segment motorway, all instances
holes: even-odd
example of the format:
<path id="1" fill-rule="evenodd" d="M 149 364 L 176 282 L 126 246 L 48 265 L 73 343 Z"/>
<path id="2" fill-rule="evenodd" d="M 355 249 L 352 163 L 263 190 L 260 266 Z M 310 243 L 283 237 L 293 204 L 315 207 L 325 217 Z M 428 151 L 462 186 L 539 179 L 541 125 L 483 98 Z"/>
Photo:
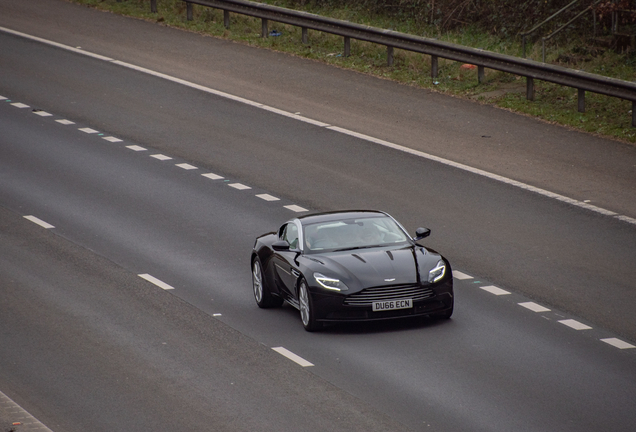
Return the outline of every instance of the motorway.
<path id="1" fill-rule="evenodd" d="M 443 103 L 461 125 L 471 114 L 517 133 L 563 140 L 566 154 L 580 145 L 599 166 L 584 162 L 561 178 L 557 173 L 567 154 L 560 155 L 536 170 L 512 162 L 512 148 L 499 150 L 501 159 L 474 156 L 472 165 L 509 178 L 583 202 L 584 193 L 599 194 L 593 203 L 614 213 L 604 214 L 468 170 L 353 136 L 349 129 L 468 165 L 467 154 L 484 152 L 463 148 L 466 128 L 431 122 L 388 136 L 376 132 L 383 113 L 371 113 L 361 122 L 363 107 L 351 101 L 311 98 L 290 78 L 289 95 L 274 95 L 257 83 L 234 87 L 231 77 L 217 83 L 211 70 L 174 61 L 171 52 L 204 50 L 239 51 L 250 61 L 275 62 L 277 68 L 330 69 L 308 62 L 58 2 L 31 2 L 31 6 L 0 0 L 0 26 L 65 43 L 76 52 L 0 30 L 0 259 L 0 391 L 53 431 L 118 430 L 302 430 L 631 431 L 636 427 L 636 322 L 633 318 L 636 271 L 636 210 L 633 203 L 636 150 L 630 146 L 579 134 L 492 109 L 423 92 L 408 97 Z M 446 255 L 455 267 L 456 313 L 449 322 L 413 321 L 334 326 L 312 335 L 303 331 L 296 309 L 259 310 L 251 294 L 249 255 L 255 237 L 300 214 L 344 208 L 375 208 L 389 211 L 412 232 L 422 224 L 433 231 L 425 243 Z M 343 71 L 332 72 L 356 84 L 361 99 L 402 87 Z M 116 41 L 128 33 L 152 40 L 176 38 L 171 49 L 162 52 Z M 449 142 L 445 151 L 421 141 L 418 127 Z M 0 427 L 9 427 L 11 418 L 0 407 Z M 101 37 L 91 38 L 86 26 L 102 29 Z M 39 16 L 26 16 L 35 3 L 42 8 Z M 326 111 L 345 112 L 352 112 L 339 121 Z M 215 94 L 215 88 L 247 100 Z M 295 353 L 298 363 L 278 352 Z M 130 63 L 148 68 L 144 73 L 130 67 Z M 48 6 L 52 24 L 44 24 Z"/>

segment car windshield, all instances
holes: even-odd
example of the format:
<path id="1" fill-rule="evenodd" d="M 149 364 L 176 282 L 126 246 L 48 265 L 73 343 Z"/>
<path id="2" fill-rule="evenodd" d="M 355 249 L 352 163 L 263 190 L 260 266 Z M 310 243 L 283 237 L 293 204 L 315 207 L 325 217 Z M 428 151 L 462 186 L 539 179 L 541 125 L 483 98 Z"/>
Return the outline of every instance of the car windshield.
<path id="1" fill-rule="evenodd" d="M 311 224 L 304 227 L 305 250 L 309 253 L 322 253 L 328 251 L 350 250 L 373 247 L 395 245 L 408 242 L 408 238 L 400 227 L 389 217 L 382 216 L 380 217 L 356 218 Z"/>

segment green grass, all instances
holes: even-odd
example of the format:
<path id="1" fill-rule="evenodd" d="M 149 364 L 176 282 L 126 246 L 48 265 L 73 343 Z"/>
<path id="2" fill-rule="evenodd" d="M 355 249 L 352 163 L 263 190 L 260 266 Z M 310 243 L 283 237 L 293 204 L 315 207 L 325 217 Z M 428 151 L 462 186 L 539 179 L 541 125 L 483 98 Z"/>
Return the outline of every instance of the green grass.
<path id="1" fill-rule="evenodd" d="M 477 70 L 462 70 L 457 62 L 439 58 L 439 73 L 436 79 L 430 78 L 430 56 L 396 49 L 394 53 L 394 66 L 388 67 L 386 61 L 386 47 L 351 39 L 351 56 L 343 57 L 343 38 L 309 30 L 309 45 L 302 45 L 301 28 L 269 22 L 269 30 L 277 30 L 283 34 L 278 37 L 261 38 L 261 20 L 231 13 L 230 29 L 224 28 L 222 11 L 194 5 L 194 19 L 187 22 L 185 2 L 178 0 L 158 0 L 158 14 L 150 13 L 150 0 L 69 0 L 74 2 L 183 29 L 273 50 L 284 52 L 434 91 L 472 99 L 580 130 L 636 144 L 636 128 L 631 127 L 631 102 L 586 92 L 586 113 L 577 112 L 577 90 L 535 80 L 535 101 L 527 101 L 524 91 L 520 93 L 508 93 L 492 97 L 481 97 L 480 95 L 515 83 L 525 88 L 525 79 L 486 68 L 485 83 L 479 84 L 477 80 Z M 303 11 L 381 28 L 386 28 L 510 55 L 521 56 L 521 41 L 501 39 L 469 27 L 459 32 L 439 34 L 435 26 L 420 26 L 406 18 L 398 20 L 382 16 L 374 16 L 349 8 L 335 10 L 312 7 L 309 1 Z M 550 42 L 546 48 L 546 62 L 628 81 L 636 81 L 636 53 L 620 55 L 608 50 L 600 53 L 589 49 L 585 41 L 572 38 L 565 43 Z M 538 43 L 527 48 L 529 58 L 541 60 L 541 47 Z M 290 6 L 285 0 L 265 2 L 284 7 Z"/>

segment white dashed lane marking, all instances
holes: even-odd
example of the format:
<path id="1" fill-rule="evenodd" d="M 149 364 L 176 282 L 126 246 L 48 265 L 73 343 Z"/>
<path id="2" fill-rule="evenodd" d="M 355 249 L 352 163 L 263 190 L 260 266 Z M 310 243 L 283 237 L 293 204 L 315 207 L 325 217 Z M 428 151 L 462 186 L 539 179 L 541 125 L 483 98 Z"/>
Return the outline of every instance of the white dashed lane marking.
<path id="1" fill-rule="evenodd" d="M 233 184 L 228 184 L 228 186 L 234 188 L 238 190 L 247 190 L 252 188 L 250 187 L 240 183 L 231 183 Z"/>
<path id="2" fill-rule="evenodd" d="M 257 194 L 255 196 L 266 201 L 277 201 L 281 199 L 268 194 Z"/>
<path id="3" fill-rule="evenodd" d="M 636 348 L 636 346 L 633 345 L 616 338 L 606 338 L 600 340 L 619 349 L 629 349 Z"/>
<path id="4" fill-rule="evenodd" d="M 197 167 L 187 163 L 179 163 L 181 164 L 176 164 L 176 166 L 185 170 L 194 170 L 198 169 Z"/>
<path id="5" fill-rule="evenodd" d="M 512 293 L 492 285 L 489 286 L 483 286 L 479 288 L 497 296 L 502 295 L 507 295 Z"/>
<path id="6" fill-rule="evenodd" d="M 40 226 L 47 229 L 55 228 L 54 226 L 34 216 L 30 215 L 26 216 L 23 217 L 28 220 L 29 220 L 34 223 L 35 223 Z"/>
<path id="7" fill-rule="evenodd" d="M 114 143 L 122 142 L 124 141 L 113 136 L 101 136 L 105 135 L 94 129 L 87 127 L 78 128 L 79 131 L 89 134 L 98 134 L 105 140 Z M 266 193 L 254 195 L 265 201 L 279 201 L 281 199 Z M 283 207 L 294 212 L 306 212 L 310 210 L 294 204 Z M 241 183 L 229 183 L 229 186 L 237 190 L 248 190 L 253 188 Z M 197 170 L 197 167 L 187 163 L 180 163 L 175 165 L 185 170 Z M 207 173 L 201 175 L 212 180 L 217 180 L 224 179 L 224 177 L 213 173 Z M 147 151 L 147 149 L 138 145 L 129 145 L 125 147 L 136 152 Z M 171 157 L 161 154 L 154 154 L 150 157 L 163 161 L 172 159 Z M 48 117 L 54 115 L 41 110 L 33 110 L 34 113 L 44 117 Z M 66 119 L 57 119 L 56 122 L 65 125 L 72 125 L 76 123 Z M 10 104 L 19 108 L 29 108 L 30 106 L 19 102 L 15 102 Z M 463 274 L 458 271 L 455 277 L 459 279 L 472 277 Z M 0 100 L 6 100 L 10 102 L 6 97 L 0 95 Z M 273 110 L 277 112 L 281 110 Z M 295 118 L 299 116 L 294 115 Z M 284 113 L 282 110 L 280 113 Z"/>
<path id="8" fill-rule="evenodd" d="M 576 330 L 586 330 L 591 329 L 593 328 L 589 326 L 579 322 L 573 319 L 565 319 L 567 320 L 562 320 L 558 321 L 558 322 Z"/>
<path id="9" fill-rule="evenodd" d="M 473 277 L 469 275 L 459 271 L 455 270 L 453 270 L 452 275 L 453 273 L 453 277 L 459 280 L 464 280 L 473 279 Z"/>
<path id="10" fill-rule="evenodd" d="M 271 349 L 287 358 L 293 361 L 303 367 L 315 366 L 313 364 L 283 347 L 275 347 Z"/>
<path id="11" fill-rule="evenodd" d="M 636 348 L 636 346 L 617 338 L 606 338 L 594 339 L 599 340 L 619 349 L 631 349 Z M 541 313 L 552 312 L 552 310 L 535 302 L 530 301 L 514 303 L 536 313 Z M 578 331 L 585 330 L 593 330 L 593 328 L 574 319 L 562 319 L 556 321 L 568 327 Z M 498 296 L 512 293 L 492 285 L 487 286 L 478 286 L 478 288 L 490 293 Z M 462 280 L 472 279 L 474 278 L 460 271 L 453 270 L 453 276 L 455 279 Z M 545 319 L 552 320 L 551 316 L 542 315 Z M 481 282 L 472 282 L 476 284 Z"/>
<path id="12" fill-rule="evenodd" d="M 54 115 L 45 111 L 39 110 L 34 110 L 33 113 L 39 116 L 44 117 L 48 117 Z"/>
<path id="13" fill-rule="evenodd" d="M 224 179 L 224 177 L 213 173 L 207 173 L 201 175 L 203 176 L 210 179 L 215 180 Z"/>
<path id="14" fill-rule="evenodd" d="M 175 288 L 170 285 L 154 277 L 149 274 L 139 274 L 138 276 L 159 287 L 165 290 L 172 290 Z"/>
<path id="15" fill-rule="evenodd" d="M 284 207 L 292 211 L 297 212 L 304 212 L 308 211 L 308 210 L 304 208 L 297 205 L 286 205 Z"/>
<path id="16" fill-rule="evenodd" d="M 522 303 L 518 303 L 519 305 L 528 309 L 535 312 L 547 312 L 551 310 L 534 302 L 524 302 Z"/>
<path id="17" fill-rule="evenodd" d="M 138 152 L 142 151 L 146 151 L 147 149 L 143 147 L 136 145 L 130 145 L 125 147 L 127 148 L 134 151 Z"/>

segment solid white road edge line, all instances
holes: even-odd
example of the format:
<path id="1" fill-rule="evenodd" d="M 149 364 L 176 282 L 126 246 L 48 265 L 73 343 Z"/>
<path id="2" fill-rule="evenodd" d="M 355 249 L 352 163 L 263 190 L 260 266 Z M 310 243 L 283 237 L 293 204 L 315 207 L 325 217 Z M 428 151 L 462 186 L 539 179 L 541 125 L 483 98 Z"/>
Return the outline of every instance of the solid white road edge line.
<path id="1" fill-rule="evenodd" d="M 305 367 L 314 366 L 314 365 L 301 357 L 284 348 L 285 347 L 275 347 L 271 349 L 287 358 L 293 361 L 303 367 Z"/>
<path id="2" fill-rule="evenodd" d="M 0 412 L 4 413 L 6 418 L 12 423 L 19 423 L 16 428 L 8 429 L 6 430 L 16 430 L 49 432 L 53 431 L 47 427 L 33 416 L 16 403 L 2 392 L 0 390 Z"/>
<path id="3" fill-rule="evenodd" d="M 618 214 L 612 211 L 539 188 L 502 176 L 420 151 L 336 126 L 332 126 L 328 124 L 240 97 L 145 68 L 69 46 L 6 28 L 0 26 L 0 31 L 36 41 L 97 59 L 109 62 L 195 89 L 254 107 L 317 126 L 325 128 L 354 137 L 446 165 L 529 191 L 597 213 L 615 218 L 636 226 L 636 219 L 628 216 Z"/>

